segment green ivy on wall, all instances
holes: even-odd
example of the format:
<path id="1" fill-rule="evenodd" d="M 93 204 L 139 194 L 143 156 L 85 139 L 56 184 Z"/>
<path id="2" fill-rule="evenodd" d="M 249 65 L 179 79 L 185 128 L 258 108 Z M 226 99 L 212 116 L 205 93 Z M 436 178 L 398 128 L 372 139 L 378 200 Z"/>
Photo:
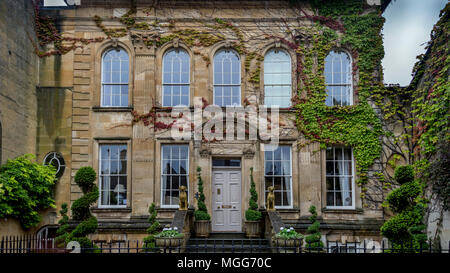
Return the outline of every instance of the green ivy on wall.
<path id="1" fill-rule="evenodd" d="M 385 54 L 382 43 L 381 30 L 384 20 L 379 13 L 373 12 L 365 15 L 353 14 L 355 7 L 351 5 L 345 10 L 338 4 L 339 12 L 332 12 L 328 9 L 335 6 L 330 5 L 319 8 L 319 14 L 326 14 L 341 15 L 335 20 L 341 20 L 346 32 L 339 34 L 329 28 L 318 24 L 313 28 L 303 32 L 309 32 L 312 42 L 310 47 L 300 45 L 298 50 L 303 56 L 300 74 L 301 81 L 298 92 L 300 98 L 295 106 L 297 113 L 297 127 L 311 141 L 321 143 L 321 148 L 332 145 L 345 145 L 353 147 L 358 179 L 357 184 L 361 186 L 361 196 L 364 200 L 368 178 L 367 174 L 375 159 L 380 157 L 382 147 L 380 139 L 383 134 L 381 122 L 371 105 L 369 99 L 371 94 L 384 87 L 379 80 L 374 78 L 374 73 L 379 72 L 381 60 Z M 357 99 L 352 106 L 336 106 L 330 107 L 325 105 L 326 93 L 325 80 L 323 74 L 325 57 L 332 48 L 343 48 L 350 50 L 353 61 L 353 77 L 360 77 L 353 89 Z M 302 96 L 302 92 L 306 92 L 306 96 Z"/>

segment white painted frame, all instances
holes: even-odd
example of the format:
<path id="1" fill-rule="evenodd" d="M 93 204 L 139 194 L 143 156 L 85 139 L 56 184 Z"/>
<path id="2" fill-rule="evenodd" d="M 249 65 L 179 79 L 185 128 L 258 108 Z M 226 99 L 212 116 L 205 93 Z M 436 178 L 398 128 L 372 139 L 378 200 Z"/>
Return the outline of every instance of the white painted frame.
<path id="1" fill-rule="evenodd" d="M 161 83 L 162 87 L 161 94 L 161 98 L 162 106 L 165 107 L 175 107 L 179 105 L 173 105 L 171 102 L 171 105 L 165 105 L 164 97 L 164 86 L 188 86 L 188 104 L 182 106 L 186 106 L 189 107 L 190 105 L 190 98 L 191 78 L 191 58 L 189 53 L 185 49 L 180 47 L 181 48 L 171 48 L 167 50 L 164 54 L 162 58 L 162 64 Z M 164 68 L 165 58 L 170 51 L 174 51 L 176 50 L 181 50 L 185 52 L 187 54 L 188 58 L 189 66 L 188 64 L 189 69 L 188 74 L 188 82 L 187 84 L 183 83 L 165 83 L 164 80 Z M 173 95 L 172 93 L 171 97 L 172 103 L 173 101 Z M 180 104 L 181 102 L 181 94 L 180 96 Z M 170 72 L 173 73 L 173 71 Z"/>
<path id="2" fill-rule="evenodd" d="M 129 104 L 130 106 L 130 75 L 131 77 L 130 68 L 130 57 L 128 53 L 124 48 L 120 47 L 116 48 L 109 48 L 103 52 L 101 59 L 101 75 L 100 106 L 103 107 L 108 107 L 119 108 L 128 107 Z M 118 51 L 116 50 L 122 51 L 126 53 L 128 57 L 128 82 L 126 83 L 116 83 L 112 82 L 106 83 L 105 84 L 103 75 L 104 69 L 104 58 L 107 53 L 114 50 Z M 122 86 L 126 85 L 128 90 L 127 99 L 128 97 L 128 104 L 124 106 L 125 105 L 120 105 L 118 106 L 112 105 L 112 95 L 110 101 L 111 101 L 111 105 L 105 105 L 103 100 L 104 96 L 104 85 L 110 85 L 112 86 L 117 85 L 122 87 Z M 122 99 L 122 93 L 120 93 L 120 103 Z M 122 72 L 120 69 L 120 74 L 122 74 Z"/>
<path id="3" fill-rule="evenodd" d="M 188 154 L 187 155 L 187 160 L 186 158 L 187 164 L 186 169 L 188 173 L 186 174 L 187 182 L 186 180 L 187 186 L 187 190 L 188 196 L 190 192 L 189 189 L 190 180 L 189 182 L 190 171 L 189 158 L 190 153 L 189 149 L 189 144 L 183 144 L 179 143 L 181 144 L 161 144 L 161 156 L 160 161 L 161 159 L 160 168 L 160 203 L 161 208 L 179 208 L 179 204 L 173 205 L 168 205 L 164 204 L 164 196 L 163 191 L 164 193 L 163 180 L 163 166 L 164 168 L 163 161 L 164 157 L 163 152 L 163 147 L 166 146 L 186 146 Z"/>
<path id="4" fill-rule="evenodd" d="M 292 160 L 293 162 L 292 153 L 292 145 L 277 145 L 280 146 L 284 146 L 289 147 L 290 155 L 290 182 L 289 180 L 290 188 L 290 192 L 289 196 L 291 205 L 287 206 L 275 206 L 275 208 L 280 209 L 292 209 L 294 200 L 293 199 L 293 175 Z M 265 155 L 266 147 L 270 147 L 272 145 L 264 145 L 263 148 L 264 158 L 263 162 L 264 166 L 263 171 L 263 191 L 265 196 L 264 196 L 264 203 L 266 207 L 266 197 L 265 197 L 267 195 L 265 181 L 265 165 L 266 167 L 265 160 L 266 162 Z"/>
<path id="5" fill-rule="evenodd" d="M 354 210 L 356 206 L 355 202 L 356 200 L 355 196 L 356 192 L 355 187 L 355 167 L 354 160 L 353 149 L 354 148 L 350 147 L 351 153 L 351 167 L 352 171 L 351 180 L 352 192 L 351 190 L 352 196 L 352 206 L 328 206 L 327 203 L 327 197 L 328 191 L 326 188 L 326 180 L 327 176 L 326 171 L 326 163 L 327 161 L 325 152 L 325 164 L 324 168 L 325 174 L 325 205 L 327 209 L 343 209 Z M 336 148 L 345 148 L 347 147 L 339 146 L 332 146 L 333 150 Z M 334 159 L 333 162 L 335 162 Z M 334 155 L 334 150 L 333 153 Z"/>
<path id="6" fill-rule="evenodd" d="M 326 77 L 325 79 L 325 83 L 326 87 L 329 86 L 333 87 L 336 86 L 347 86 L 350 88 L 350 92 L 349 97 L 350 95 L 349 102 L 349 106 L 354 105 L 353 96 L 353 89 L 354 91 L 353 82 L 353 76 L 352 72 L 353 62 L 351 54 L 345 50 L 341 49 L 333 49 L 335 50 L 331 50 L 325 58 L 326 59 L 331 52 L 332 51 L 336 52 L 337 53 L 343 53 L 347 55 L 349 59 L 350 63 L 349 64 L 349 68 L 350 84 L 330 84 L 326 82 Z M 343 106 L 341 105 L 336 105 L 332 104 L 334 105 L 329 105 L 329 107 L 336 106 Z M 331 72 L 332 76 L 333 74 L 333 69 Z M 342 70 L 342 63 L 341 65 L 341 72 Z M 324 78 L 325 76 L 325 69 L 324 71 Z"/>
<path id="7" fill-rule="evenodd" d="M 212 67 L 213 75 L 212 73 L 213 89 L 213 105 L 217 105 L 215 99 L 215 88 L 220 86 L 221 87 L 238 87 L 239 89 L 239 97 L 238 95 L 239 100 L 239 104 L 233 105 L 234 104 L 228 105 L 220 105 L 220 107 L 228 107 L 241 106 L 242 90 L 242 78 L 241 80 L 242 74 L 242 68 L 241 70 L 242 63 L 241 56 L 235 50 L 226 48 L 222 48 L 217 51 L 214 55 L 212 64 L 213 68 Z M 230 51 L 238 57 L 239 61 L 239 84 L 216 84 L 215 81 L 215 77 L 214 64 L 216 56 L 223 51 L 227 51 L 228 50 Z M 222 99 L 223 97 L 223 92 L 222 94 Z"/>
<path id="8" fill-rule="evenodd" d="M 97 176 L 98 182 L 99 195 L 98 204 L 98 208 L 126 208 L 129 204 L 130 199 L 129 198 L 129 183 L 128 185 L 129 177 L 129 171 L 130 173 L 129 164 L 130 157 L 129 154 L 130 148 L 128 144 L 129 143 L 99 143 L 98 146 L 98 178 Z M 117 145 L 122 145 L 126 146 L 127 150 L 127 171 L 126 175 L 119 175 L 119 174 L 116 176 L 124 176 L 126 177 L 127 189 L 126 188 L 127 204 L 125 205 L 102 205 L 102 187 L 101 176 L 102 178 L 101 171 L 101 160 L 102 162 L 101 153 L 101 147 L 104 146 L 119 146 Z"/>

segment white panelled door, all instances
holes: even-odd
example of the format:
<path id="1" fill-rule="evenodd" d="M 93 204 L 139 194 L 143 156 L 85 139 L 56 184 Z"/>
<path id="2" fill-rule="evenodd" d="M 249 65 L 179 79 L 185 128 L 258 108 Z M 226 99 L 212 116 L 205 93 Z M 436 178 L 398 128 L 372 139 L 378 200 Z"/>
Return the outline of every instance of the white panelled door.
<path id="1" fill-rule="evenodd" d="M 213 170 L 213 184 L 212 188 L 213 192 L 212 223 L 212 231 L 237 232 L 242 232 L 241 209 L 241 174 L 240 170 Z"/>

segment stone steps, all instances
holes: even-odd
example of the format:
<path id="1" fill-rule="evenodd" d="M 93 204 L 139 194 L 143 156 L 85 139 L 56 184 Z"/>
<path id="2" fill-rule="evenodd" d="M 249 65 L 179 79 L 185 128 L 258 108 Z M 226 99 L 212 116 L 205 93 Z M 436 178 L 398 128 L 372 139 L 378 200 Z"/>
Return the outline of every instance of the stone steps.
<path id="1" fill-rule="evenodd" d="M 207 238 L 199 238 L 191 237 L 187 243 L 186 248 L 186 252 L 195 253 L 263 253 L 270 253 L 270 246 L 269 241 L 265 239 L 255 238 L 246 238 L 244 233 L 210 233 L 210 236 Z"/>

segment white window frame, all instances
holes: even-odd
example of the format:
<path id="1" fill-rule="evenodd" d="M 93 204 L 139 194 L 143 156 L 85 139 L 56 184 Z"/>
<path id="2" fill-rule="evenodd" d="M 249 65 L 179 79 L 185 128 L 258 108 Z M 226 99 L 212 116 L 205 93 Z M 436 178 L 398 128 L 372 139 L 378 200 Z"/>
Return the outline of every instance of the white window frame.
<path id="1" fill-rule="evenodd" d="M 339 86 L 343 87 L 346 86 L 350 88 L 349 95 L 349 104 L 348 106 L 354 105 L 353 96 L 353 79 L 352 70 L 353 64 L 352 66 L 353 61 L 351 56 L 347 51 L 340 49 L 334 49 L 336 50 L 331 50 L 326 57 L 332 52 L 338 53 L 342 53 L 347 55 L 349 59 L 349 71 L 350 83 L 348 84 L 338 84 L 328 83 L 327 84 L 325 75 L 325 71 L 324 69 L 325 85 L 326 87 L 331 86 L 329 87 Z M 344 106 L 342 105 L 335 105 L 333 104 L 333 100 L 331 100 L 332 104 L 333 105 L 327 105 L 328 107 L 339 106 Z M 333 78 L 334 73 L 332 68 L 331 74 Z M 342 63 L 341 65 L 341 72 L 342 70 Z M 328 92 L 327 90 L 324 91 Z M 327 96 L 328 98 L 328 93 Z"/>
<path id="2" fill-rule="evenodd" d="M 129 189 L 128 185 L 129 173 L 129 164 L 128 164 L 130 159 L 129 152 L 129 147 L 128 143 L 99 143 L 98 148 L 98 180 L 99 195 L 98 206 L 100 208 L 126 208 L 129 204 L 128 193 Z M 102 179 L 101 170 L 101 163 L 102 159 L 101 154 L 101 147 L 104 146 L 120 146 L 118 145 L 126 146 L 127 150 L 127 155 L 126 162 L 127 166 L 126 181 L 127 186 L 126 193 L 127 198 L 126 200 L 127 204 L 123 205 L 103 205 L 102 202 L 102 184 L 101 177 Z M 116 176 L 120 176 L 119 174 Z"/>
<path id="3" fill-rule="evenodd" d="M 266 67 L 266 63 L 264 60 L 264 78 L 263 76 L 264 82 L 264 97 L 263 106 L 267 108 L 271 108 L 275 105 L 270 105 L 266 104 L 266 98 L 268 97 L 266 91 L 266 86 L 279 87 L 285 86 L 289 86 L 289 91 L 290 89 L 288 100 L 288 105 L 286 106 L 278 106 L 281 108 L 287 108 L 292 106 L 292 59 L 290 55 L 286 50 L 277 48 L 273 48 L 269 50 L 265 53 L 266 57 L 268 54 L 273 53 L 277 50 L 282 51 L 288 56 L 289 60 L 289 66 L 288 64 L 289 70 L 289 75 L 290 83 L 288 84 L 267 84 L 266 81 L 266 75 L 267 71 Z M 273 96 L 268 96 L 271 97 L 275 97 Z"/>
<path id="4" fill-rule="evenodd" d="M 165 190 L 163 186 L 163 177 L 164 179 L 163 172 L 163 167 L 164 169 L 163 160 L 164 160 L 163 149 L 164 146 L 183 146 L 187 147 L 187 160 L 186 158 L 187 164 L 186 168 L 187 172 L 186 177 L 187 188 L 186 190 L 189 194 L 189 177 L 190 175 L 189 158 L 190 153 L 189 148 L 189 144 L 179 143 L 169 144 L 171 143 L 164 143 L 166 144 L 161 144 L 160 149 L 161 147 L 161 153 L 160 151 L 161 156 L 160 163 L 161 161 L 160 176 L 160 200 L 161 208 L 179 208 L 179 204 L 173 205 L 168 205 L 164 204 L 164 192 Z"/>
<path id="5" fill-rule="evenodd" d="M 103 52 L 101 59 L 101 89 L 100 94 L 101 92 L 100 103 L 100 107 L 121 108 L 128 107 L 130 104 L 130 57 L 128 53 L 124 48 L 120 47 L 117 48 L 119 49 L 113 48 L 109 48 Z M 103 75 L 104 67 L 104 58 L 106 54 L 112 50 L 116 50 L 122 51 L 126 53 L 128 57 L 128 82 L 126 83 L 116 83 L 112 82 L 106 83 L 105 84 Z M 112 95 L 110 101 L 111 101 L 111 105 L 105 105 L 103 100 L 104 96 L 104 87 L 105 85 L 116 86 L 116 85 L 121 87 L 125 85 L 127 86 L 127 92 L 128 104 L 123 106 L 124 105 L 120 105 L 116 106 L 112 105 Z M 118 97 L 120 97 L 120 103 L 122 99 L 122 94 Z M 120 75 L 121 73 L 123 71 L 120 71 Z"/>
<path id="6" fill-rule="evenodd" d="M 241 106 L 242 94 L 241 85 L 242 87 L 242 81 L 241 76 L 242 78 L 242 73 L 241 69 L 242 63 L 240 55 L 234 50 L 226 48 L 227 49 L 222 49 L 218 50 L 214 56 L 213 61 L 213 105 L 217 105 L 215 100 L 215 93 L 216 87 L 238 87 L 239 89 L 239 104 L 223 105 L 218 105 L 220 107 L 234 107 Z M 238 57 L 239 61 L 239 84 L 216 84 L 215 79 L 215 73 L 214 69 L 215 65 L 215 59 L 218 54 L 223 51 L 230 51 Z M 222 93 L 222 99 L 223 97 L 223 91 Z M 223 69 L 222 72 L 223 74 Z"/>
<path id="7" fill-rule="evenodd" d="M 292 209 L 293 207 L 293 182 L 292 177 L 293 179 L 293 175 L 292 160 L 293 162 L 292 153 L 292 146 L 290 145 L 278 145 L 278 147 L 281 146 L 289 147 L 290 157 L 290 179 L 289 183 L 290 187 L 290 192 L 289 196 L 290 200 L 290 205 L 288 206 L 279 206 L 275 205 L 275 208 L 280 209 Z M 266 174 L 265 176 L 266 170 L 265 171 L 266 161 L 265 155 L 266 149 L 266 147 L 271 147 L 271 145 L 263 145 L 264 158 L 263 162 L 264 166 L 263 173 L 263 183 L 264 199 L 265 207 L 266 205 L 266 196 L 268 192 L 267 190 L 266 192 L 266 180 L 265 182 Z"/>
<path id="8" fill-rule="evenodd" d="M 352 172 L 351 179 L 351 183 L 352 191 L 351 189 L 352 197 L 352 206 L 330 206 L 327 204 L 328 199 L 327 198 L 328 192 L 326 183 L 327 183 L 326 179 L 328 176 L 326 172 L 326 165 L 327 161 L 326 154 L 326 150 L 325 153 L 325 164 L 324 168 L 325 172 L 325 207 L 328 209 L 346 209 L 351 210 L 355 209 L 355 199 L 356 201 L 355 194 L 356 193 L 355 186 L 355 169 L 354 158 L 353 149 L 352 147 L 338 146 L 332 146 L 333 152 L 333 156 L 335 152 L 334 149 L 337 148 L 349 148 L 351 152 L 351 168 Z M 333 158 L 333 162 L 337 162 L 334 160 Z M 333 175 L 334 178 L 337 175 Z M 344 203 L 344 200 L 341 201 Z"/>
<path id="9" fill-rule="evenodd" d="M 171 48 L 165 52 L 162 59 L 162 72 L 161 77 L 162 83 L 161 102 L 163 107 L 176 107 L 177 105 L 172 105 L 173 99 L 173 94 L 171 94 L 171 105 L 165 105 L 164 97 L 164 86 L 187 86 L 188 88 L 188 104 L 182 106 L 186 106 L 189 107 L 190 105 L 190 82 L 191 76 L 190 78 L 191 69 L 190 64 L 191 66 L 191 59 L 189 54 L 185 49 L 181 48 Z M 165 83 L 164 72 L 165 61 L 164 61 L 168 53 L 169 53 L 176 50 L 183 51 L 188 55 L 189 68 L 188 75 L 188 83 Z M 181 94 L 180 96 L 180 104 L 181 102 Z M 173 71 L 170 72 L 173 73 Z"/>

